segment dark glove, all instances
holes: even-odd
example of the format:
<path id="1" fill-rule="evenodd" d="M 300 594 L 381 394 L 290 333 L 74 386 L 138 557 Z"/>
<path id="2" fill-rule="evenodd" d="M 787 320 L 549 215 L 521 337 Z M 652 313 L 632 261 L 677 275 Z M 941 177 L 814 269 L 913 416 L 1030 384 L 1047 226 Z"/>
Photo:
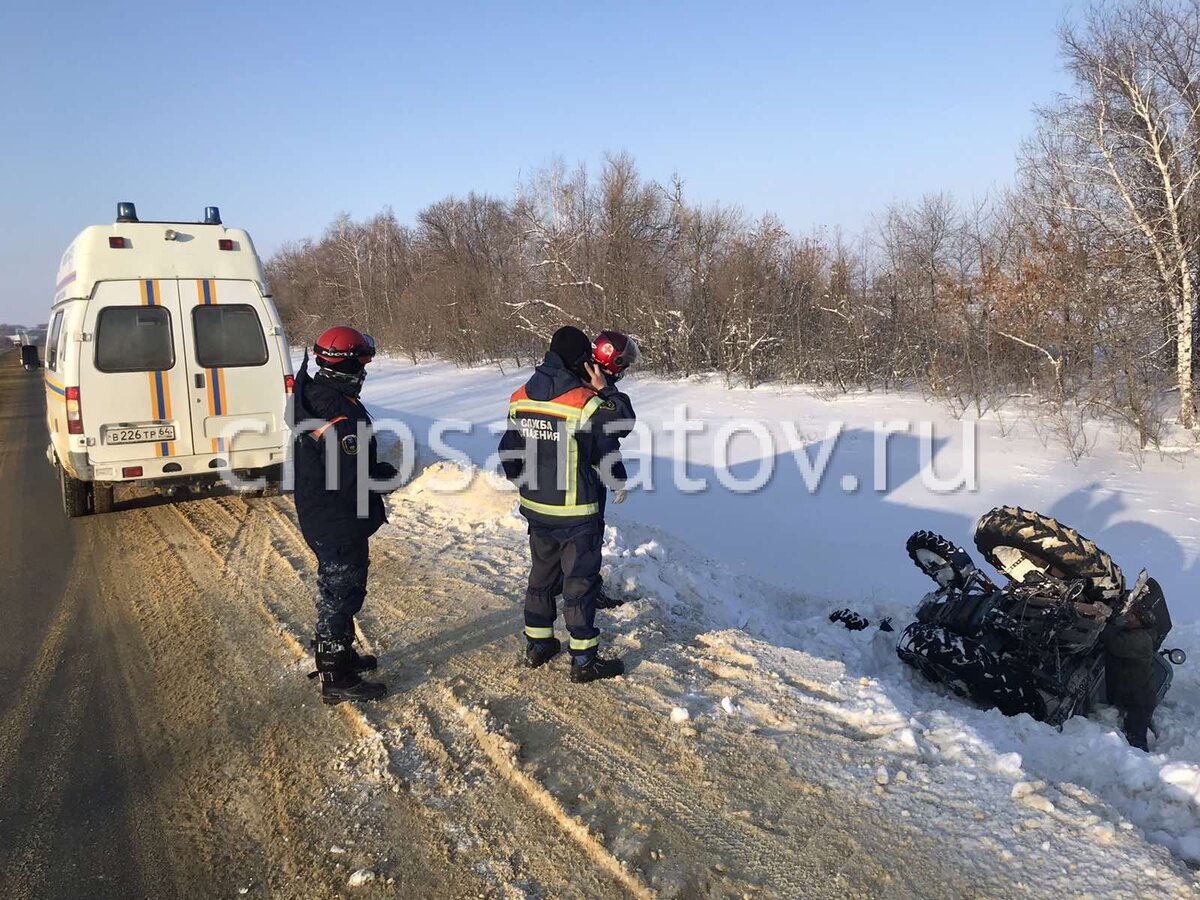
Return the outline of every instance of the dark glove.
<path id="1" fill-rule="evenodd" d="M 831 622 L 840 622 L 848 629 L 852 631 L 864 630 L 869 624 L 868 620 L 859 614 L 847 608 L 843 608 L 835 611 L 828 617 Z"/>
<path id="2" fill-rule="evenodd" d="M 379 481 L 391 481 L 397 476 L 398 472 L 395 466 L 385 461 L 379 461 L 372 469 L 370 473 L 372 479 Z"/>

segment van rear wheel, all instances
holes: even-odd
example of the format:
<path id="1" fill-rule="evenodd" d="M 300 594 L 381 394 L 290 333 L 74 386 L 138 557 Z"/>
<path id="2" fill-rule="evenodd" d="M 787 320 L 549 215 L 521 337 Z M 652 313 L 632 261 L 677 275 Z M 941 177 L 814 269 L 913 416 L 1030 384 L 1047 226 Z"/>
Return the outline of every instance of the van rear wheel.
<path id="1" fill-rule="evenodd" d="M 64 512 L 69 519 L 88 515 L 91 511 L 91 485 L 75 478 L 69 474 L 60 463 L 59 467 L 61 493 Z"/>
<path id="2" fill-rule="evenodd" d="M 95 482 L 91 485 L 93 498 L 92 507 L 92 511 L 97 514 L 109 513 L 113 511 L 114 501 L 114 487 L 111 483 Z"/>

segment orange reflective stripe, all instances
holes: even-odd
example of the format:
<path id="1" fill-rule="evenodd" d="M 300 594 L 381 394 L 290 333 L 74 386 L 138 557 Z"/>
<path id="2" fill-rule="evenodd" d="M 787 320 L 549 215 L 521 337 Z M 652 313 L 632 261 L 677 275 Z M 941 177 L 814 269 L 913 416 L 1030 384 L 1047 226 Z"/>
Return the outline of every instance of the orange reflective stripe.
<path id="1" fill-rule="evenodd" d="M 596 391 L 586 386 L 573 389 L 561 395 L 553 400 L 553 402 L 582 409 L 592 398 L 596 396 Z"/>
<path id="2" fill-rule="evenodd" d="M 547 401 L 534 401 L 538 402 L 546 402 L 581 409 L 596 395 L 596 391 L 589 387 L 581 386 L 564 393 Z M 510 404 L 530 399 L 525 386 L 521 386 L 511 395 Z"/>
<path id="3" fill-rule="evenodd" d="M 328 428 L 335 425 L 340 422 L 347 420 L 347 416 L 342 415 L 330 420 L 324 425 L 312 432 L 312 434 L 315 440 L 319 440 Z"/>

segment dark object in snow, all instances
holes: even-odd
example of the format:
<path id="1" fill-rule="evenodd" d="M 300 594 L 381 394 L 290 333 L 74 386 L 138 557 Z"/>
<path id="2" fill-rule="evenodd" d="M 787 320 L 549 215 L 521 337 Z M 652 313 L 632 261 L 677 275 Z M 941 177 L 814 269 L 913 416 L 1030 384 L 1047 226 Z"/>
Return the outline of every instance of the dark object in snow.
<path id="1" fill-rule="evenodd" d="M 894 632 L 894 627 L 892 626 L 890 617 L 885 617 L 880 622 L 878 627 L 880 631 L 887 632 Z"/>
<path id="2" fill-rule="evenodd" d="M 847 608 L 843 608 L 837 610 L 830 614 L 829 619 L 832 622 L 841 622 L 848 630 L 855 631 L 860 631 L 866 629 L 870 622 L 864 617 L 857 613 Z"/>
<path id="3" fill-rule="evenodd" d="M 1112 703 L 1123 709 L 1130 744 L 1143 746 L 1150 715 L 1172 682 L 1172 651 L 1159 649 L 1171 623 L 1160 587 L 1143 572 L 1134 588 L 1126 593 L 1123 574 L 1110 557 L 1078 533 L 1048 517 L 1018 508 L 1000 507 L 982 517 L 976 531 L 976 545 L 1008 579 L 1001 587 L 975 566 L 965 551 L 932 532 L 916 532 L 906 544 L 911 559 L 939 585 L 918 605 L 916 621 L 903 630 L 897 645 L 898 656 L 933 681 L 944 683 L 963 696 L 1011 715 L 1024 712 L 1058 727 L 1072 715 L 1089 713 L 1097 703 Z"/>

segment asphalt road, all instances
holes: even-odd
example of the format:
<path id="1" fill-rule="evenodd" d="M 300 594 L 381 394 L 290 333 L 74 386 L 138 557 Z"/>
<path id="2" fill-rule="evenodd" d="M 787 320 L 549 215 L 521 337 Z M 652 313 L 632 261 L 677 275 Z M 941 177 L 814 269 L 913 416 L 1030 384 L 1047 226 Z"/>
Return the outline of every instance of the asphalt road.
<path id="1" fill-rule="evenodd" d="M 144 756 L 129 708 L 131 700 L 115 658 L 125 649 L 118 630 L 79 573 L 80 528 L 62 515 L 56 475 L 45 459 L 44 391 L 41 372 L 24 372 L 12 351 L 0 354 L 0 574 L 0 621 L 7 636 L 0 662 L 0 892 L 9 897 L 123 897 L 174 894 L 158 823 L 150 806 L 136 801 L 148 789 Z"/>

